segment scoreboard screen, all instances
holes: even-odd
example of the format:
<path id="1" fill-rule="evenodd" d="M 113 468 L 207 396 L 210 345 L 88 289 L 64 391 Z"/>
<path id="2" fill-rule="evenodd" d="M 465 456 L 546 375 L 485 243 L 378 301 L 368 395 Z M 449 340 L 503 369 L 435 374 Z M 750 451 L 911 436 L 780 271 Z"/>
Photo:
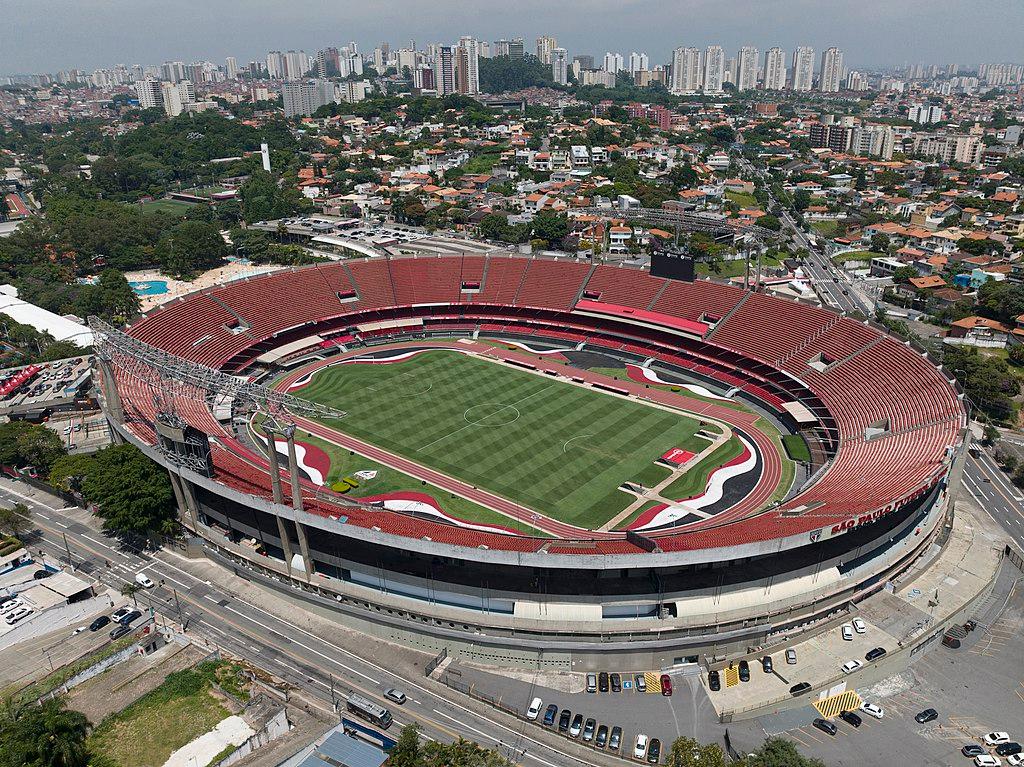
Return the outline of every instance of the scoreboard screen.
<path id="1" fill-rule="evenodd" d="M 695 278 L 695 271 L 694 260 L 690 254 L 681 249 L 671 248 L 655 249 L 651 256 L 651 275 L 658 277 L 693 282 Z"/>

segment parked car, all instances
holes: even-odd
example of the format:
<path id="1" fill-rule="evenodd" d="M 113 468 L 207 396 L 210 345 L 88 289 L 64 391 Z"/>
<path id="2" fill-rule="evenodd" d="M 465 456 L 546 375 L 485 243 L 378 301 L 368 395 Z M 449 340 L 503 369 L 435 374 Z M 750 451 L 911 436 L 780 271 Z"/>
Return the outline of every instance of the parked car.
<path id="1" fill-rule="evenodd" d="M 852 711 L 844 711 L 839 714 L 841 719 L 856 728 L 860 727 L 862 723 L 861 717 Z"/>
<path id="2" fill-rule="evenodd" d="M 554 725 L 558 710 L 557 706 L 554 704 L 549 704 L 545 712 L 543 719 L 543 724 L 550 727 Z"/>
<path id="3" fill-rule="evenodd" d="M 23 600 L 19 597 L 13 597 L 2 605 L 0 608 L 0 614 L 7 614 L 15 610 L 25 606 Z"/>
<path id="4" fill-rule="evenodd" d="M 563 709 L 559 719 L 558 728 L 558 732 L 564 733 L 568 731 L 573 713 L 568 709 Z"/>
<path id="5" fill-rule="evenodd" d="M 984 744 L 991 746 L 1009 742 L 1011 739 L 1009 733 L 1001 731 L 994 732 L 990 732 L 983 736 Z"/>
<path id="6" fill-rule="evenodd" d="M 644 734 L 640 733 L 636 737 L 633 753 L 633 758 L 636 759 L 641 760 L 646 756 L 648 745 L 648 736 Z"/>
<path id="7" fill-rule="evenodd" d="M 854 632 L 853 628 L 851 624 L 844 624 L 841 628 L 842 639 L 846 641 L 853 641 Z"/>
<path id="8" fill-rule="evenodd" d="M 809 692 L 812 688 L 811 684 L 805 681 L 792 686 L 789 693 L 793 696 L 798 696 Z"/>
<path id="9" fill-rule="evenodd" d="M 814 727 L 827 734 L 834 737 L 837 732 L 837 727 L 831 722 L 825 719 L 817 718 L 813 722 Z"/>
<path id="10" fill-rule="evenodd" d="M 934 720 L 938 718 L 938 712 L 932 708 L 928 708 L 918 713 L 915 717 L 915 721 L 920 724 L 926 723 Z"/>
<path id="11" fill-rule="evenodd" d="M 795 665 L 797 662 L 797 656 L 796 652 L 794 648 L 788 648 L 785 653 L 786 657 L 787 664 L 791 665 Z"/>
<path id="12" fill-rule="evenodd" d="M 658 764 L 660 759 L 661 743 L 659 739 L 655 738 L 650 741 L 647 754 L 647 762 L 650 764 Z"/>
<path id="13" fill-rule="evenodd" d="M 708 674 L 708 686 L 711 691 L 719 691 L 721 688 L 719 671 L 715 670 L 711 670 Z"/>
<path id="14" fill-rule="evenodd" d="M 969 744 L 962 747 L 961 752 L 963 756 L 972 758 L 987 753 L 984 747 L 978 744 Z"/>
<path id="15" fill-rule="evenodd" d="M 570 725 L 568 733 L 570 737 L 575 738 L 579 737 L 582 731 L 583 725 L 583 714 L 576 714 L 573 718 L 571 725 Z"/>
<path id="16" fill-rule="evenodd" d="M 1011 741 L 1011 742 L 1001 744 L 995 747 L 995 753 L 1000 756 L 1008 756 L 1020 754 L 1024 750 L 1019 742 L 1015 742 Z"/>
<path id="17" fill-rule="evenodd" d="M 617 751 L 621 748 L 622 731 L 621 727 L 617 726 L 613 726 L 610 732 L 608 744 L 609 750 Z"/>
<path id="18" fill-rule="evenodd" d="M 526 718 L 531 721 L 535 721 L 539 717 L 542 704 L 542 699 L 536 696 L 531 702 L 526 713 Z"/>
<path id="19" fill-rule="evenodd" d="M 976 767 L 1001 767 L 1001 762 L 997 757 L 987 754 L 983 754 L 976 757 L 974 760 Z"/>
<path id="20" fill-rule="evenodd" d="M 36 570 L 33 574 L 33 580 L 40 580 L 48 578 L 54 574 L 52 572 L 46 569 Z"/>
<path id="21" fill-rule="evenodd" d="M 865 622 L 860 618 L 853 618 L 852 625 L 857 634 L 862 634 L 866 633 L 867 629 Z"/>
<path id="22" fill-rule="evenodd" d="M 766 654 L 761 660 L 761 662 L 764 673 L 772 673 L 773 669 L 773 661 L 772 656 Z"/>
<path id="23" fill-rule="evenodd" d="M 109 624 L 111 620 L 108 616 L 102 615 L 93 620 L 88 627 L 89 631 L 94 632 Z"/>
<path id="24" fill-rule="evenodd" d="M 1014 754 L 1007 757 L 1007 764 L 1013 767 L 1021 767 L 1021 765 L 1024 765 L 1024 754 L 1018 753 L 1019 754 Z"/>
<path id="25" fill-rule="evenodd" d="M 601 693 L 608 692 L 609 688 L 609 674 L 606 672 L 600 672 L 598 676 L 598 688 Z"/>
<path id="26" fill-rule="evenodd" d="M 883 719 L 885 710 L 875 704 L 866 702 L 861 704 L 860 710 L 876 719 Z"/>
<path id="27" fill-rule="evenodd" d="M 644 674 L 634 674 L 634 681 L 637 692 L 646 693 L 646 680 Z"/>
<path id="28" fill-rule="evenodd" d="M 850 660 L 843 664 L 842 669 L 843 673 L 849 674 L 855 671 L 863 666 L 863 663 L 861 661 L 854 659 L 855 660 Z"/>
<path id="29" fill-rule="evenodd" d="M 672 682 L 668 674 L 662 674 L 660 678 L 661 692 L 662 696 L 671 696 L 673 691 L 672 688 Z"/>
<path id="30" fill-rule="evenodd" d="M 138 619 L 142 615 L 140 611 L 136 610 L 131 610 L 120 618 L 118 622 L 126 626 L 130 625 L 134 620 Z"/>
<path id="31" fill-rule="evenodd" d="M 584 742 L 589 742 L 594 739 L 597 725 L 596 720 L 592 718 L 588 718 L 584 725 L 582 736 Z"/>
<path id="32" fill-rule="evenodd" d="M 617 693 L 621 691 L 621 679 L 620 674 L 616 673 L 612 673 L 610 676 L 611 691 Z"/>
<path id="33" fill-rule="evenodd" d="M 595 741 L 595 746 L 599 748 L 605 748 L 607 744 L 609 731 L 607 725 L 602 724 L 597 729 Z"/>
<path id="34" fill-rule="evenodd" d="M 389 688 L 384 693 L 384 697 L 393 702 L 399 705 L 403 705 L 407 700 L 407 696 L 401 691 L 395 688 Z"/>
<path id="35" fill-rule="evenodd" d="M 586 675 L 586 693 L 597 693 L 597 678 L 596 674 L 590 673 Z"/>
<path id="36" fill-rule="evenodd" d="M 114 611 L 110 616 L 110 620 L 116 622 L 120 622 L 123 617 L 131 612 L 135 609 L 129 606 L 125 606 Z"/>
<path id="37" fill-rule="evenodd" d="M 124 636 L 132 631 L 131 627 L 126 625 L 119 625 L 111 630 L 109 634 L 111 640 L 115 640 L 120 638 Z"/>
<path id="38" fill-rule="evenodd" d="M 745 660 L 741 660 L 739 663 L 739 678 L 741 682 L 749 682 L 750 678 L 749 663 Z"/>
<path id="39" fill-rule="evenodd" d="M 14 610 L 6 614 L 4 618 L 5 622 L 9 625 L 15 625 L 33 613 L 34 611 L 26 606 L 23 605 L 18 607 Z"/>
<path id="40" fill-rule="evenodd" d="M 872 662 L 884 656 L 887 652 L 884 648 L 880 647 L 876 647 L 869 651 L 865 656 L 865 661 Z"/>

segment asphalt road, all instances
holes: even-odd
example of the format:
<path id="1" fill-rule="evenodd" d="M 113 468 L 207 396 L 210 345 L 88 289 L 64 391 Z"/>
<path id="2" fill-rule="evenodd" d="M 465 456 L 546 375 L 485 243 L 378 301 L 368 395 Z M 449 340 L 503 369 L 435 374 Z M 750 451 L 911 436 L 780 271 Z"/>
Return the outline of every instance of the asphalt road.
<path id="1" fill-rule="evenodd" d="M 980 449 L 978 457 L 968 455 L 964 472 L 964 488 L 1006 531 L 1019 547 L 1024 548 L 1024 494 L 1012 484 L 986 451 Z"/>
<path id="2" fill-rule="evenodd" d="M 168 552 L 147 553 L 125 550 L 102 533 L 85 510 L 62 510 L 44 501 L 24 484 L 3 481 L 0 485 L 0 503 L 26 503 L 42 536 L 30 545 L 32 549 L 43 548 L 51 557 L 67 560 L 66 539 L 76 570 L 116 589 L 142 571 L 161 585 L 138 594 L 139 604 L 153 605 L 159 614 L 186 625 L 189 634 L 203 638 L 237 656 L 245 658 L 324 701 L 331 702 L 333 693 L 341 708 L 350 691 L 375 699 L 391 708 L 396 723 L 391 732 L 415 720 L 425 737 L 447 742 L 462 737 L 496 749 L 519 764 L 550 767 L 566 765 L 606 765 L 618 762 L 472 701 L 460 702 L 455 692 L 429 689 L 419 675 L 400 676 L 388 661 L 389 646 L 382 642 L 367 643 L 364 656 L 357 655 L 346 647 L 286 621 L 266 609 L 229 591 L 225 585 L 200 578 L 186 571 L 187 564 Z M 387 702 L 380 695 L 391 686 L 403 690 L 410 700 L 402 707 Z"/>

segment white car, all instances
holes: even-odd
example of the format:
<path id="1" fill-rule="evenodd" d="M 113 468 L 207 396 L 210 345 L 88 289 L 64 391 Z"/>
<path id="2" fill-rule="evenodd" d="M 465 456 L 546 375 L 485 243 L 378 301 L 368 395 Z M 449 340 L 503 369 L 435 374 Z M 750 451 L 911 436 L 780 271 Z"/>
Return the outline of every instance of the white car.
<path id="1" fill-rule="evenodd" d="M 526 714 L 526 718 L 531 721 L 534 721 L 538 718 L 542 704 L 542 699 L 536 696 L 531 702 Z"/>
<path id="2" fill-rule="evenodd" d="M 842 639 L 846 641 L 852 641 L 854 634 L 853 628 L 851 624 L 845 624 L 841 627 Z"/>
<path id="3" fill-rule="evenodd" d="M 33 613 L 33 611 L 27 607 L 23 606 L 9 613 L 5 617 L 5 622 L 9 625 L 14 625 L 29 615 Z"/>
<path id="4" fill-rule="evenodd" d="M 113 612 L 110 616 L 111 621 L 118 624 L 125 616 L 133 612 L 133 608 L 130 606 L 124 606 Z"/>
<path id="5" fill-rule="evenodd" d="M 983 754 L 975 757 L 974 762 L 977 767 L 1001 767 L 1001 762 L 999 758 L 988 754 Z"/>
<path id="6" fill-rule="evenodd" d="M 878 719 L 882 719 L 884 716 L 884 709 L 875 704 L 865 702 L 861 704 L 860 710 L 872 717 Z"/>
<path id="7" fill-rule="evenodd" d="M 633 758 L 636 759 L 641 760 L 645 757 L 649 743 L 649 739 L 647 735 L 641 733 L 637 735 L 633 753 Z"/>
<path id="8" fill-rule="evenodd" d="M 849 674 L 853 672 L 862 667 L 863 663 L 861 661 L 854 659 L 847 662 L 843 664 L 842 669 L 843 673 Z"/>
<path id="9" fill-rule="evenodd" d="M 1006 732 L 991 732 L 986 734 L 983 739 L 986 745 L 992 746 L 1010 742 L 1010 735 Z"/>
<path id="10" fill-rule="evenodd" d="M 859 618 L 854 618 L 852 622 L 853 628 L 858 634 L 862 634 L 866 633 L 867 629 L 865 622 Z"/>
<path id="11" fill-rule="evenodd" d="M 1019 767 L 1024 764 L 1024 753 L 1019 754 L 1014 754 L 1007 757 L 1007 763 L 1012 767 Z"/>
<path id="12" fill-rule="evenodd" d="M 0 608 L 0 614 L 5 615 L 19 608 L 24 606 L 24 602 L 20 598 L 16 597 L 15 598 L 3 604 Z"/>
<path id="13" fill-rule="evenodd" d="M 136 574 L 135 579 L 136 583 L 146 589 L 153 588 L 156 584 L 145 574 L 140 572 Z"/>

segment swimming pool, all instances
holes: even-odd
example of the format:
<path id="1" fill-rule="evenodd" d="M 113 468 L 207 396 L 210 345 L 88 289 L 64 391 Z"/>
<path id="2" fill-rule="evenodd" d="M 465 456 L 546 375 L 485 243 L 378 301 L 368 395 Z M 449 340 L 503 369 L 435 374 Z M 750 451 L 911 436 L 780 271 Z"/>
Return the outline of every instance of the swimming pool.
<path id="1" fill-rule="evenodd" d="M 160 295 L 168 292 L 168 285 L 166 281 L 162 280 L 153 280 L 151 281 L 143 281 L 129 282 L 130 286 L 138 296 L 147 296 Z"/>

